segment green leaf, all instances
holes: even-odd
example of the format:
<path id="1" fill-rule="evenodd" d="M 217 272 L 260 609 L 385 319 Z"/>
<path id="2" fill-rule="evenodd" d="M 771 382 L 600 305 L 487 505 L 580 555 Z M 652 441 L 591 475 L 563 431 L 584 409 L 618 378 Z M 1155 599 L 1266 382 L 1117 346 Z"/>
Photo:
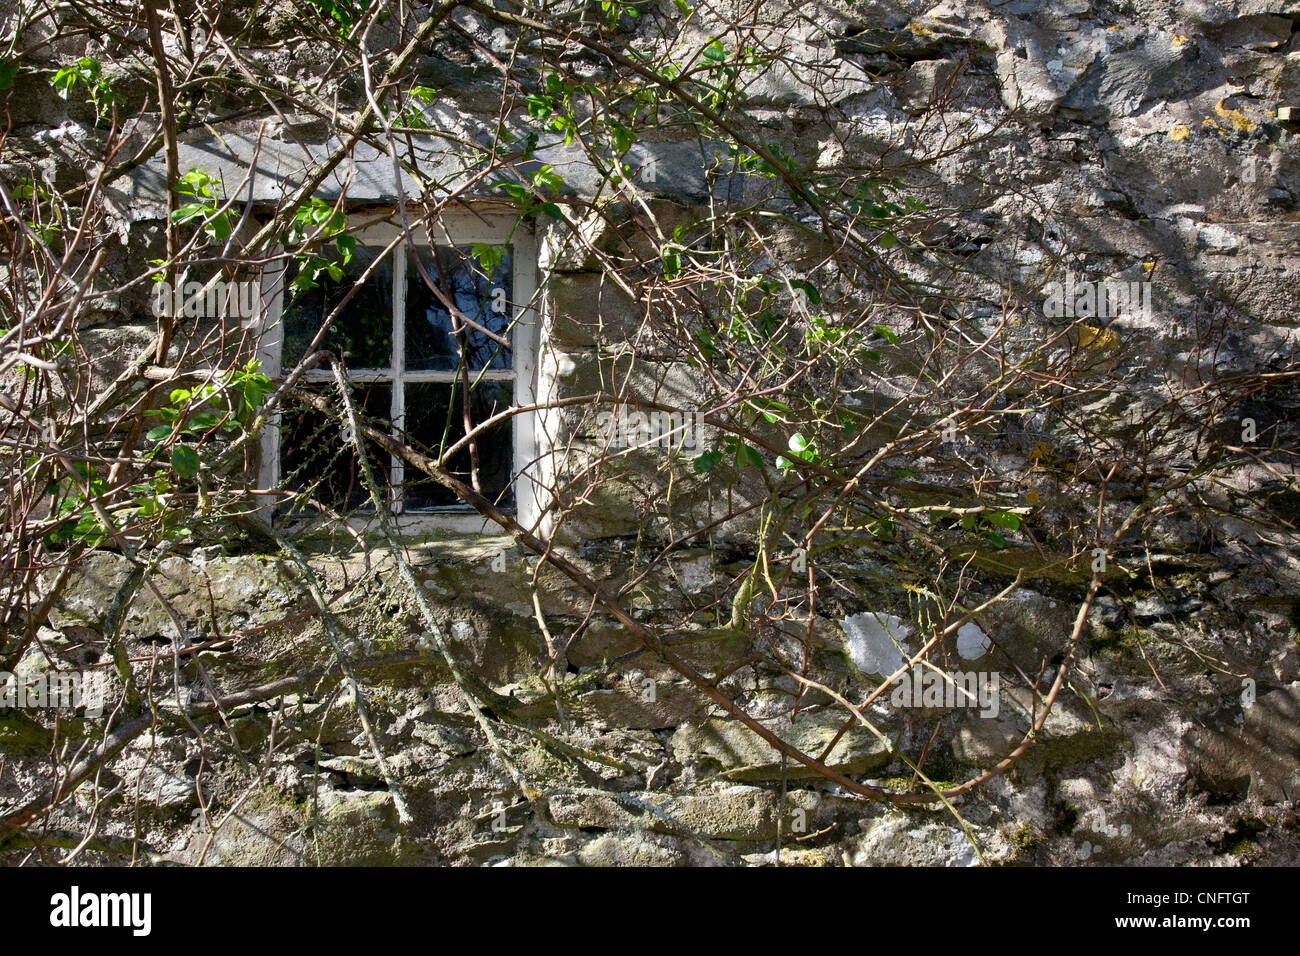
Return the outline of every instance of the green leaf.
<path id="1" fill-rule="evenodd" d="M 210 237 L 223 241 L 230 236 L 232 229 L 229 212 L 224 212 L 215 216 L 204 225 L 204 230 Z"/>
<path id="2" fill-rule="evenodd" d="M 800 279 L 791 282 L 791 287 L 803 291 L 808 303 L 812 305 L 819 305 L 823 301 L 819 291 L 815 285 L 809 281 Z"/>
<path id="3" fill-rule="evenodd" d="M 146 433 L 146 437 L 149 441 L 158 442 L 166 440 L 171 434 L 173 429 L 168 425 L 160 425 L 152 428 Z"/>
<path id="4" fill-rule="evenodd" d="M 193 416 L 189 421 L 186 427 L 187 431 L 207 431 L 217 426 L 222 421 L 222 416 L 209 412 L 204 412 Z"/>
<path id="5" fill-rule="evenodd" d="M 504 259 L 507 249 L 503 246 L 484 243 L 472 243 L 471 248 L 471 255 L 476 259 L 483 271 L 489 274 L 493 273 Z"/>
<path id="6" fill-rule="evenodd" d="M 176 223 L 182 223 L 207 214 L 209 208 L 206 203 L 195 202 L 191 202 L 182 206 L 172 213 L 172 221 Z"/>
<path id="7" fill-rule="evenodd" d="M 763 419 L 770 424 L 774 424 L 780 421 L 780 417 L 765 409 L 787 412 L 791 411 L 788 405 L 774 399 L 758 399 L 749 403 L 756 408 Z M 701 333 L 697 332 L 697 336 Z"/>
<path id="8" fill-rule="evenodd" d="M 993 545 L 996 548 L 1000 550 L 1005 548 L 1007 545 L 1007 540 L 1000 535 L 995 533 L 989 533 L 989 540 Z"/>
<path id="9" fill-rule="evenodd" d="M 57 70 L 51 81 L 59 97 L 66 100 L 78 77 L 77 71 L 71 67 L 65 67 Z"/>
<path id="10" fill-rule="evenodd" d="M 737 459 L 741 465 L 749 464 L 761 470 L 764 466 L 763 460 L 759 452 L 748 444 L 740 443 L 737 450 Z"/>
<path id="11" fill-rule="evenodd" d="M 989 512 L 985 514 L 985 519 L 988 523 L 1007 530 L 1014 531 L 1018 530 L 1021 524 L 1021 520 L 1019 516 L 1010 512 Z"/>
<path id="12" fill-rule="evenodd" d="M 215 198 L 211 187 L 217 181 L 202 169 L 195 168 L 190 170 L 181 178 L 176 187 L 178 193 L 190 195 L 201 198 Z"/>
<path id="13" fill-rule="evenodd" d="M 666 248 L 661 251 L 661 256 L 664 266 L 664 279 L 671 280 L 677 277 L 681 270 L 681 257 L 677 250 L 670 248 Z"/>
<path id="14" fill-rule="evenodd" d="M 551 116 L 554 111 L 553 101 L 548 97 L 535 95 L 532 95 L 527 98 L 527 106 L 529 115 L 537 119 L 545 119 Z"/>
<path id="15" fill-rule="evenodd" d="M 694 470 L 696 474 L 703 474 L 708 472 L 718 465 L 723 459 L 723 454 L 719 451 L 712 451 L 701 454 L 693 460 Z"/>
<path id="16" fill-rule="evenodd" d="M 873 329 L 875 334 L 883 338 L 891 345 L 897 345 L 899 340 L 896 334 L 886 326 L 882 325 L 876 325 Z"/>
<path id="17" fill-rule="evenodd" d="M 350 262 L 356 247 L 356 240 L 355 236 L 347 235 L 340 235 L 335 240 L 336 247 L 343 259 L 342 265 L 347 266 Z"/>
<path id="18" fill-rule="evenodd" d="M 533 185 L 540 193 L 548 190 L 558 193 L 564 186 L 564 179 L 549 165 L 545 165 L 533 175 Z"/>
<path id="19" fill-rule="evenodd" d="M 695 329 L 693 335 L 696 343 L 706 361 L 711 361 L 716 351 L 716 347 L 713 336 L 707 331 L 702 329 Z"/>
<path id="20" fill-rule="evenodd" d="M 19 71 L 19 61 L 6 58 L 0 58 L 0 90 L 7 90 L 12 88 L 14 80 Z"/>
<path id="21" fill-rule="evenodd" d="M 627 152 L 635 142 L 636 136 L 633 130 L 617 122 L 612 122 L 609 124 L 616 152 L 620 154 Z"/>
<path id="22" fill-rule="evenodd" d="M 196 451 L 191 447 L 184 445 L 178 445 L 173 448 L 171 462 L 174 470 L 178 476 L 184 479 L 192 478 L 198 473 L 200 466 L 200 460 Z"/>
<path id="23" fill-rule="evenodd" d="M 806 438 L 801 434 L 795 433 L 788 439 L 788 446 L 791 451 L 801 455 L 808 450 L 810 444 Z"/>

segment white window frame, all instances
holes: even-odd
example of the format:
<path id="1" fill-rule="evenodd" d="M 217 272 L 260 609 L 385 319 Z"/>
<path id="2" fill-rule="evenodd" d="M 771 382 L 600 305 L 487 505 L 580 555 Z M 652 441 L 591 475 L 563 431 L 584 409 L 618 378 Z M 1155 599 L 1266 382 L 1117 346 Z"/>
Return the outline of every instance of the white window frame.
<path id="1" fill-rule="evenodd" d="M 512 369 L 484 371 L 483 380 L 513 381 L 514 408 L 535 404 L 539 326 L 537 311 L 537 242 L 530 226 L 518 221 L 517 212 L 487 209 L 475 212 L 443 213 L 444 236 L 435 236 L 435 245 L 509 244 L 512 248 L 514 325 L 512 335 Z M 392 417 L 395 430 L 403 427 L 405 389 L 397 384 L 450 381 L 451 372 L 405 370 L 405 305 L 408 250 L 403 242 L 388 253 L 393 259 L 393 331 L 391 365 L 387 370 L 349 371 L 350 380 L 393 382 Z M 513 415 L 514 520 L 531 528 L 540 512 L 535 412 L 525 411 Z M 277 385 L 282 379 L 284 265 L 266 269 L 262 284 L 262 301 L 265 323 L 257 351 L 264 371 Z M 500 533 L 498 524 L 474 512 L 406 512 L 393 508 L 390 513 L 402 534 L 420 534 L 442 531 L 460 534 Z M 259 487 L 276 490 L 280 483 L 280 412 L 277 408 L 262 433 Z M 401 228 L 390 220 L 366 226 L 354 234 L 358 245 L 383 249 L 401 234 Z M 349 517 L 349 524 L 363 531 L 377 530 L 376 518 L 362 514 Z M 333 382 L 333 370 L 316 368 L 305 373 L 302 382 Z M 400 459 L 389 465 L 393 487 L 401 486 L 405 468 Z M 412 226 L 418 249 L 428 250 L 427 233 Z M 273 508 L 264 509 L 268 519 Z"/>

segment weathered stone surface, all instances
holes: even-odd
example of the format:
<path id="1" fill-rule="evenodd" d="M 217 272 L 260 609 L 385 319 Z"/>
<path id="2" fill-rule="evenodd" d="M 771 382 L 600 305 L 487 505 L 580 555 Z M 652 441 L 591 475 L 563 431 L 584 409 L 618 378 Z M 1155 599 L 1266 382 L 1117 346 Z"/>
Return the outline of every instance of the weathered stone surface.
<path id="1" fill-rule="evenodd" d="M 976 851 L 960 828 L 921 821 L 898 812 L 890 812 L 881 818 L 864 822 L 864 831 L 851 851 L 845 851 L 845 864 L 855 866 L 880 866 L 919 865 L 963 867 L 977 865 L 978 859 Z"/>
<path id="2" fill-rule="evenodd" d="M 673 728 L 697 716 L 707 705 L 707 700 L 691 685 L 683 683 L 658 682 L 648 679 L 635 682 L 632 687 L 613 690 L 598 690 L 580 695 L 574 703 L 575 712 L 597 726 L 616 727 L 631 729 L 666 729 Z"/>
<path id="3" fill-rule="evenodd" d="M 1174 95 L 1183 81 L 1194 49 L 1193 45 L 1167 35 L 1158 34 L 1142 42 L 1136 49 L 1110 53 L 1100 53 L 1088 71 L 1073 88 L 1063 105 L 1096 118 L 1131 115 L 1146 103 Z"/>
<path id="4" fill-rule="evenodd" d="M 1041 699 L 1036 702 L 1028 690 L 1021 688 L 1004 688 L 1001 695 L 1000 715 L 996 717 L 981 717 L 978 712 L 966 713 L 959 721 L 953 742 L 954 756 L 962 763 L 972 766 L 988 766 L 1007 756 L 1025 735 L 1035 711 L 1035 702 L 1041 710 Z M 1117 739 L 1113 731 L 1109 735 L 1079 704 L 1059 699 L 1054 705 L 1041 729 L 1035 736 L 1029 760 L 1064 765 L 1090 758 L 1102 752 Z"/>
<path id="5" fill-rule="evenodd" d="M 781 808 L 778 794 L 770 790 L 737 786 L 718 791 L 687 794 L 666 800 L 660 806 L 673 820 L 698 835 L 714 839 L 747 841 L 775 839 L 779 825 L 787 840 L 810 833 L 824 825 L 831 813 L 821 813 L 822 799 L 815 792 L 803 790 L 788 790 L 786 807 Z"/>
<path id="6" fill-rule="evenodd" d="M 947 60 L 923 60 L 913 63 L 893 89 L 903 108 L 918 111 L 922 110 L 933 102 L 938 94 L 946 89 L 957 71 L 957 64 Z"/>
<path id="7" fill-rule="evenodd" d="M 736 720 L 713 719 L 699 725 L 684 725 L 673 734 L 672 745 L 679 762 L 694 758 L 713 764 L 731 778 L 741 780 L 772 780 L 781 777 L 780 752 Z M 886 765 L 892 758 L 885 745 L 862 726 L 854 724 L 841 737 L 826 760 L 828 765 L 846 774 L 857 774 Z M 770 729 L 807 754 L 817 758 L 846 722 L 836 715 L 805 712 L 792 723 L 787 719 L 764 722 Z M 786 774 L 789 779 L 808 779 L 814 772 L 793 760 L 787 760 Z"/>
<path id="8" fill-rule="evenodd" d="M 743 785 L 680 795 L 646 792 L 621 800 L 616 795 L 602 794 L 565 795 L 550 802 L 551 815 L 557 824 L 568 827 L 608 829 L 633 829 L 638 827 L 661 833 L 734 841 L 773 840 L 780 825 L 788 837 L 810 832 L 814 825 L 822 825 L 830 814 L 821 812 L 822 801 L 818 793 L 802 790 L 789 790 L 782 820 L 778 794 L 770 790 Z"/>
<path id="9" fill-rule="evenodd" d="M 1207 788 L 1218 794 L 1246 794 L 1265 803 L 1294 800 L 1300 789 L 1300 683 L 1262 693 L 1253 703 L 1243 707 L 1241 727 L 1218 729 L 1211 727 L 1189 728 L 1183 742 L 1186 757 Z"/>
<path id="10" fill-rule="evenodd" d="M 638 833 L 629 834 L 609 833 L 600 836 L 585 844 L 578 855 L 579 862 L 587 866 L 665 866 L 678 865 L 687 861 L 688 857 L 675 840 Z"/>
<path id="11" fill-rule="evenodd" d="M 632 341 L 645 322 L 645 309 L 622 289 L 595 273 L 562 273 L 552 278 L 548 286 L 551 295 L 553 322 L 549 329 L 549 340 L 562 349 L 592 347 L 598 344 L 616 345 Z"/>

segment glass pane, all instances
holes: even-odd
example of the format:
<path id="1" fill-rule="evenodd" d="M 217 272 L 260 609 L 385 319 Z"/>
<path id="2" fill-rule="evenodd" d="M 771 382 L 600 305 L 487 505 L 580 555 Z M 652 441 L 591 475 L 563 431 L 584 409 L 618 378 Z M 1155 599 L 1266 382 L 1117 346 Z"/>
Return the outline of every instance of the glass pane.
<path id="1" fill-rule="evenodd" d="M 330 508 L 343 512 L 373 510 L 368 492 L 360 476 L 355 454 L 342 440 L 341 425 L 338 418 L 324 415 L 311 407 L 295 403 L 286 407 L 282 418 L 280 443 L 282 484 L 288 489 L 303 492 Z M 352 389 L 353 400 L 361 416 L 377 427 L 388 428 L 390 421 L 392 386 L 386 383 L 353 383 Z M 386 494 L 391 480 L 391 456 L 372 443 L 367 443 L 367 452 L 373 474 Z M 337 394 L 332 387 L 326 387 L 321 393 L 337 399 Z"/>
<path id="2" fill-rule="evenodd" d="M 458 383 L 407 383 L 405 395 L 406 439 L 413 445 L 435 456 L 465 435 L 464 420 L 463 385 Z M 477 436 L 478 487 L 482 494 L 501 508 L 514 508 L 513 419 L 508 419 Z M 407 484 L 404 490 L 404 509 L 408 512 L 452 507 L 461 504 L 454 494 L 408 466 L 406 470 Z M 513 401 L 513 383 L 498 381 L 483 381 L 472 387 L 470 394 L 470 421 L 477 424 L 509 408 Z M 462 449 L 448 460 L 448 468 L 454 476 L 471 487 L 471 456 L 468 449 Z"/>
<path id="3" fill-rule="evenodd" d="M 476 371 L 484 368 L 507 369 L 512 368 L 510 350 L 481 331 L 467 326 L 459 337 L 454 330 L 457 324 L 443 300 L 431 290 L 414 262 L 408 262 L 406 313 L 406 369 L 448 371 L 457 369 L 461 347 L 465 349 L 469 370 Z M 428 249 L 420 250 L 420 260 L 432 281 L 466 318 L 509 341 L 513 294 L 512 277 L 512 254 L 508 246 L 504 248 L 504 256 L 489 275 L 468 248 L 437 247 L 435 257 Z"/>
<path id="4" fill-rule="evenodd" d="M 339 355 L 350 369 L 386 369 L 391 367 L 393 274 L 390 256 L 380 263 L 332 323 L 320 346 Z M 318 276 L 316 287 L 294 293 L 290 285 L 286 285 L 283 328 L 284 336 L 282 365 L 287 369 L 300 360 L 325 319 L 354 287 L 357 280 L 374 261 L 382 250 L 357 247 L 339 282 L 334 282 L 324 271 Z M 299 273 L 291 268 L 290 279 Z"/>

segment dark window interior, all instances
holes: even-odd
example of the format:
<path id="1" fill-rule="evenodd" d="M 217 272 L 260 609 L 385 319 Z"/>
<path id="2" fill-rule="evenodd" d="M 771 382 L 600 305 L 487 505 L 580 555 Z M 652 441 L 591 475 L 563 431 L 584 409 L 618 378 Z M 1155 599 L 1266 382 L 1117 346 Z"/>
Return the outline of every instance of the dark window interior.
<path id="1" fill-rule="evenodd" d="M 349 372 L 365 372 L 379 381 L 352 381 L 354 402 L 368 423 L 392 431 L 393 388 L 403 389 L 404 432 L 398 437 L 435 458 L 465 435 L 465 415 L 477 424 L 509 408 L 514 399 L 514 381 L 482 378 L 481 372 L 508 372 L 514 365 L 510 348 L 470 325 L 458 331 L 449 302 L 466 318 L 509 343 L 512 339 L 513 264 L 510 250 L 489 274 L 467 249 L 448 247 L 419 250 L 427 278 L 408 259 L 405 284 L 405 373 L 438 373 L 438 381 L 393 380 L 393 271 L 391 259 L 374 264 L 381 249 L 357 247 L 339 282 L 321 272 L 316 288 L 284 292 L 282 367 L 287 371 L 304 356 L 325 317 L 346 300 L 317 346 L 340 356 Z M 314 499 L 338 512 L 369 512 L 372 507 L 353 453 L 344 445 L 337 420 L 302 405 L 284 410 L 280 435 L 281 479 L 288 489 L 310 492 Z M 452 475 L 503 508 L 514 509 L 513 421 L 506 420 L 477 437 L 474 449 L 462 448 L 445 461 Z M 407 464 L 397 496 L 403 511 L 421 513 L 470 511 L 453 493 Z M 396 464 L 385 451 L 371 445 L 371 462 L 378 480 L 388 489 Z M 335 386 L 318 378 L 310 387 L 336 400 Z M 354 293 L 353 286 L 368 268 L 372 273 Z M 467 377 L 470 401 L 464 402 Z M 429 288 L 431 279 L 441 295 Z"/>

